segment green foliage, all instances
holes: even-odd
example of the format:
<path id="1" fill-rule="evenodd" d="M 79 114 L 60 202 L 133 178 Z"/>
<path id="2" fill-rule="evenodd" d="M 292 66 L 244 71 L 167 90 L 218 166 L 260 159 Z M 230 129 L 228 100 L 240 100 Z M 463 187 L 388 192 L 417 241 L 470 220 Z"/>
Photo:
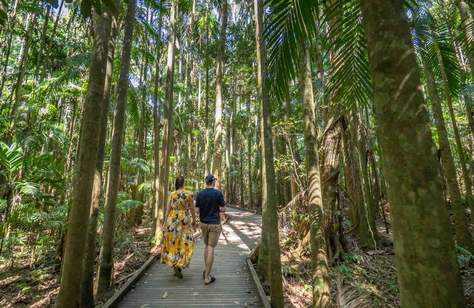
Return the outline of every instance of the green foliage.
<path id="1" fill-rule="evenodd" d="M 0 171 L 9 181 L 13 181 L 20 170 L 22 166 L 23 162 L 23 153 L 21 148 L 17 144 L 13 144 L 9 146 L 3 142 L 0 142 L 0 164 L 1 168 Z"/>
<path id="2" fill-rule="evenodd" d="M 268 13 L 265 31 L 265 38 L 269 53 L 268 67 L 269 71 L 269 79 L 271 88 L 279 98 L 286 98 L 289 92 L 288 86 L 289 82 L 295 78 L 300 66 L 299 61 L 302 50 L 306 47 L 306 43 L 310 43 L 315 37 L 317 33 L 318 20 L 317 10 L 319 1 L 289 0 L 266 0 L 265 5 L 268 9 Z"/>
<path id="3" fill-rule="evenodd" d="M 325 94 L 331 105 L 331 108 L 338 108 L 341 110 L 345 110 L 366 105 L 369 103 L 372 97 L 372 89 L 371 78 L 369 74 L 368 64 L 367 43 L 364 29 L 361 22 L 362 16 L 359 0 L 352 0 L 346 1 L 342 4 L 338 1 L 334 1 L 332 6 L 327 9 L 326 16 L 330 25 L 328 36 L 331 46 L 331 62 L 329 68 L 329 78 L 327 87 Z"/>
<path id="4" fill-rule="evenodd" d="M 105 9 L 109 10 L 114 14 L 118 14 L 118 8 L 117 8 L 115 0 L 81 0 L 81 13 L 82 13 L 84 17 L 90 17 L 92 13 L 92 9 L 96 10 L 99 14 L 100 13 Z M 70 3 L 73 0 L 69 0 Z"/>
<path id="5" fill-rule="evenodd" d="M 128 200 L 123 200 L 118 203 L 117 206 L 117 207 L 122 214 L 128 213 L 130 211 L 138 207 L 143 205 L 143 202 L 137 200 L 127 199 Z"/>
<path id="6" fill-rule="evenodd" d="M 464 268 L 468 266 L 469 265 L 474 263 L 474 255 L 467 250 L 460 246 L 456 246 L 457 254 L 457 260 L 460 268 Z"/>
<path id="7" fill-rule="evenodd" d="M 8 5 L 7 0 L 0 0 L 0 24 L 1 26 L 5 25 L 5 24 L 7 20 L 7 9 Z"/>

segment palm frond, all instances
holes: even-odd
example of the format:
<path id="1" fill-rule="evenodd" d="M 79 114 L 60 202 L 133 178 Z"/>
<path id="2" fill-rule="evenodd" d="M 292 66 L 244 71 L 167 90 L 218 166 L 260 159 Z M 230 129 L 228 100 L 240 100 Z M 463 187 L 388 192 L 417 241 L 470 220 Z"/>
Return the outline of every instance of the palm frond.
<path id="1" fill-rule="evenodd" d="M 268 51 L 268 70 L 270 91 L 279 97 L 282 98 L 288 95 L 288 85 L 290 81 L 294 79 L 299 69 L 299 60 L 302 48 L 304 48 L 304 42 L 312 40 L 316 36 L 318 20 L 317 15 L 318 1 L 294 0 L 266 0 L 265 3 L 267 15 L 266 25 L 264 36 Z"/>
<path id="2" fill-rule="evenodd" d="M 372 95 L 372 86 L 369 72 L 368 63 L 367 42 L 365 32 L 361 22 L 361 14 L 360 1 L 354 0 L 341 2 L 337 1 L 333 1 L 326 11 L 325 17 L 329 22 L 330 26 L 328 36 L 330 40 L 331 56 L 326 94 L 332 108 L 343 109 L 350 109 L 357 105 L 360 106 L 367 104 L 370 100 Z"/>

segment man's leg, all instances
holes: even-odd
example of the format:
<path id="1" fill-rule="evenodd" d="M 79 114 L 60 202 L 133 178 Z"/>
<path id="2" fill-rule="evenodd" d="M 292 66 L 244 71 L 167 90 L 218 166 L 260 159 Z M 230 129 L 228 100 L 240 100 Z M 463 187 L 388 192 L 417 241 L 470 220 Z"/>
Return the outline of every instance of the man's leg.
<path id="1" fill-rule="evenodd" d="M 220 225 L 215 225 L 217 226 L 212 226 L 212 229 L 210 229 L 208 238 L 207 249 L 207 255 L 205 283 L 209 283 L 212 279 L 213 280 L 210 275 L 212 269 L 214 258 L 214 249 L 217 245 L 220 233 L 221 232 Z"/>
<path id="2" fill-rule="evenodd" d="M 209 273 L 207 271 L 208 258 L 207 254 L 208 256 L 208 245 L 205 244 L 204 253 L 204 279 Z"/>
<path id="3" fill-rule="evenodd" d="M 211 280 L 210 278 L 210 274 L 212 269 L 214 258 L 214 247 L 210 246 L 206 246 L 207 250 L 205 251 L 207 251 L 205 265 L 206 263 L 206 269 L 205 278 L 206 276 L 205 282 L 209 282 Z"/>
<path id="4" fill-rule="evenodd" d="M 209 229 L 208 225 L 201 223 L 201 232 L 204 244 L 204 268 L 203 270 L 204 274 L 203 279 L 205 279 L 206 278 L 208 274 L 206 268 L 207 270 L 208 256 L 207 258 L 208 253 L 209 237 Z"/>

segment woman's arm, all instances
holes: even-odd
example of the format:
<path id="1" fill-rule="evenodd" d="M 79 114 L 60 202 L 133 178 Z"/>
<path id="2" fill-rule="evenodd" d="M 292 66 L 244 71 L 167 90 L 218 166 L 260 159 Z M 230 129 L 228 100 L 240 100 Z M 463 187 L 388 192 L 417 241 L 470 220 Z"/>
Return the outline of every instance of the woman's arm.
<path id="1" fill-rule="evenodd" d="M 172 199 L 171 196 L 170 196 L 167 206 L 165 218 L 163 222 L 163 225 L 166 226 L 166 224 L 169 214 L 171 210 Z"/>

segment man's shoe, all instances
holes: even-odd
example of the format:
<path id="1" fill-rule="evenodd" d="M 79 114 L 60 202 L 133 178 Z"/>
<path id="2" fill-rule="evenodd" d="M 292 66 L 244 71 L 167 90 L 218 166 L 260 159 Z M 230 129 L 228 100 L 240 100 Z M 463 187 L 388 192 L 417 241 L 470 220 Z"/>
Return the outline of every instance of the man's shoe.
<path id="1" fill-rule="evenodd" d="M 208 285 L 216 281 L 215 277 L 214 277 L 210 275 L 207 277 L 210 277 L 210 280 L 209 281 L 205 281 L 205 285 Z"/>

